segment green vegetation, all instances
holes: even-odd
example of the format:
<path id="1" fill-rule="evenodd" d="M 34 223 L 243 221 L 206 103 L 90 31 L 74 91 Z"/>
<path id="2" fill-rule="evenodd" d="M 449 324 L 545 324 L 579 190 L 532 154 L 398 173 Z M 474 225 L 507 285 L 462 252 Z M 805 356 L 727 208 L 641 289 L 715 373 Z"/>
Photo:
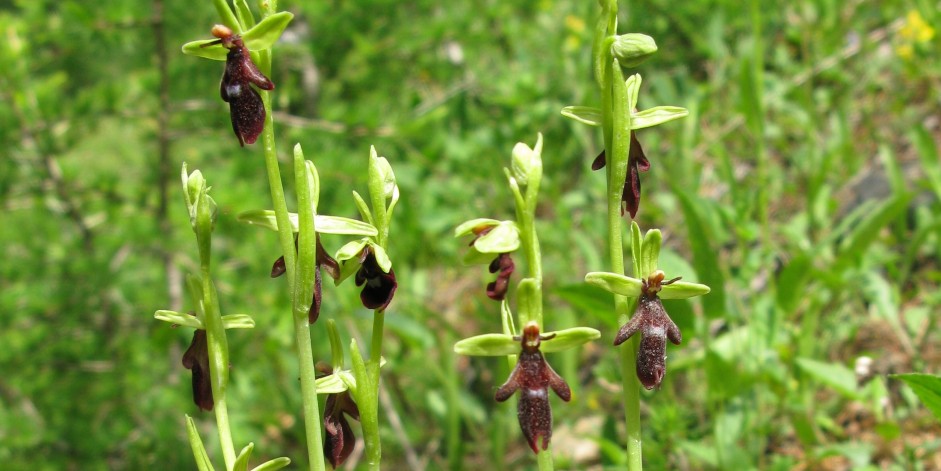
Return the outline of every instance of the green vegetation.
<path id="1" fill-rule="evenodd" d="M 635 69 L 644 77 L 639 110 L 666 103 L 689 109 L 688 118 L 637 132 L 651 161 L 637 223 L 663 232 L 658 268 L 712 288 L 707 296 L 662 301 L 683 334 L 683 344 L 668 346 L 668 373 L 659 390 L 642 392 L 643 458 L 648 469 L 931 469 L 941 467 L 941 426 L 937 420 L 941 259 L 941 61 L 941 8 L 932 0 L 873 2 L 678 2 L 621 0 L 619 32 L 641 32 L 655 38 L 659 51 Z M 191 416 L 215 466 L 223 462 L 214 416 L 193 405 L 189 373 L 180 363 L 193 331 L 153 320 L 154 310 L 193 311 L 184 276 L 201 268 L 178 177 L 182 163 L 204 172 L 219 210 L 212 236 L 213 279 L 222 314 L 250 313 L 257 327 L 226 332 L 229 352 L 228 415 L 236 450 L 253 440 L 251 466 L 283 455 L 304 466 L 307 451 L 290 291 L 268 275 L 284 244 L 271 232 L 247 226 L 236 215 L 272 206 L 261 143 L 240 148 L 218 89 L 223 63 L 183 56 L 180 46 L 208 34 L 218 18 L 211 1 L 17 1 L 0 6 L 0 140 L 5 151 L 0 166 L 0 461 L 5 469 L 195 469 L 184 413 Z M 351 191 L 367 188 L 367 157 L 372 144 L 393 165 L 400 192 L 388 251 L 400 286 L 384 318 L 382 386 L 377 400 L 384 469 L 528 469 L 536 466 L 517 423 L 513 401 L 496 403 L 493 393 L 511 373 L 504 358 L 465 358 L 452 353 L 457 340 L 502 329 L 500 307 L 485 296 L 486 270 L 462 265 L 468 242 L 452 238 L 455 226 L 482 214 L 503 219 L 514 213 L 514 196 L 503 183 L 513 144 L 543 133 L 542 178 L 534 219 L 542 256 L 544 309 L 555 331 L 587 325 L 602 332 L 597 342 L 545 356 L 572 389 L 571 403 L 553 400 L 553 453 L 557 470 L 625 464 L 621 361 L 611 344 L 621 323 L 608 293 L 584 282 L 585 273 L 608 269 L 605 175 L 589 168 L 605 143 L 601 132 L 560 115 L 564 105 L 602 106 L 592 68 L 592 34 L 600 12 L 596 1 L 287 1 L 278 6 L 296 15 L 273 52 L 271 95 L 278 153 L 290 212 L 296 197 L 291 149 L 299 142 L 320 173 L 319 213 L 357 218 Z M 325 282 L 321 320 L 311 328 L 314 360 L 331 361 L 327 319 L 333 319 L 343 338 L 368 346 L 374 318 L 361 304 L 359 289 L 349 282 L 337 287 Z M 346 467 L 365 466 L 363 453 L 355 450 Z M 324 238 L 327 251 L 334 254 L 343 242 Z"/>

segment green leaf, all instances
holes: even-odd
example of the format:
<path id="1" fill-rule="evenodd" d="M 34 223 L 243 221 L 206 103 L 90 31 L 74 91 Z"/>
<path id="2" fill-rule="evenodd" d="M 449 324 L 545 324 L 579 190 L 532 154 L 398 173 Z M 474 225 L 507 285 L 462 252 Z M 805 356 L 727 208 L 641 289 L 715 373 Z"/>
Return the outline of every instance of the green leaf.
<path id="1" fill-rule="evenodd" d="M 938 146 L 932 134 L 923 125 L 919 125 L 911 131 L 910 138 L 913 142 L 924 169 L 924 173 L 929 185 L 935 193 L 938 199 L 941 199 L 941 157 L 939 154 Z"/>
<path id="2" fill-rule="evenodd" d="M 200 319 L 190 314 L 179 313 L 174 311 L 157 310 L 154 315 L 156 319 L 176 325 L 194 328 L 195 329 L 206 329 Z"/>
<path id="3" fill-rule="evenodd" d="M 660 298 L 665 300 L 670 299 L 683 299 L 708 294 L 710 290 L 709 286 L 696 283 L 678 281 L 667 285 L 663 285 L 659 294 Z"/>
<path id="4" fill-rule="evenodd" d="M 252 469 L 252 471 L 276 471 L 283 468 L 287 466 L 291 463 L 290 459 L 286 457 L 280 457 L 268 461 Z"/>
<path id="5" fill-rule="evenodd" d="M 688 116 L 689 112 L 685 108 L 673 106 L 658 106 L 643 111 L 632 113 L 632 117 L 631 126 L 632 130 L 636 130 L 651 127 Z"/>
<path id="6" fill-rule="evenodd" d="M 496 356 L 515 355 L 520 352 L 520 346 L 519 341 L 513 339 L 513 336 L 492 333 L 471 337 L 457 342 L 454 346 L 454 352 L 461 355 L 476 356 Z"/>
<path id="7" fill-rule="evenodd" d="M 602 111 L 598 108 L 586 106 L 566 106 L 561 110 L 561 114 L 564 116 L 579 122 L 592 126 L 600 126 L 602 121 Z"/>
<path id="8" fill-rule="evenodd" d="M 637 274 L 639 278 L 645 278 L 651 275 L 657 269 L 660 250 L 662 242 L 662 235 L 660 229 L 652 229 L 647 231 L 642 245 L 641 256 L 641 272 Z"/>
<path id="9" fill-rule="evenodd" d="M 258 51 L 268 49 L 275 43 L 293 18 L 293 13 L 282 11 L 265 18 L 241 36 L 247 48 L 252 51 Z"/>
<path id="10" fill-rule="evenodd" d="M 612 293 L 629 297 L 639 297 L 641 293 L 642 281 L 638 279 L 608 272 L 591 272 L 585 275 L 586 283 L 603 289 Z"/>
<path id="11" fill-rule="evenodd" d="M 821 383 L 829 386 L 846 397 L 852 399 L 859 399 L 860 395 L 857 389 L 857 382 L 854 372 L 844 365 L 836 363 L 827 363 L 807 358 L 796 358 L 796 363 L 799 368 L 811 377 Z"/>
<path id="12" fill-rule="evenodd" d="M 860 222 L 849 234 L 840 246 L 835 264 L 839 268 L 845 267 L 852 261 L 863 257 L 870 244 L 878 237 L 881 228 L 887 225 L 904 212 L 912 196 L 910 193 L 896 195 L 880 205 Z"/>
<path id="13" fill-rule="evenodd" d="M 221 61 L 226 61 L 228 50 L 219 43 L 211 45 L 208 44 L 218 41 L 218 39 L 208 39 L 204 40 L 198 40 L 185 43 L 182 48 L 182 52 L 187 55 Z"/>
<path id="14" fill-rule="evenodd" d="M 702 212 L 704 203 L 691 197 L 684 191 L 673 187 L 674 192 L 678 198 L 684 216 L 693 257 L 693 263 L 700 281 L 712 289 L 710 296 L 703 298 L 702 303 L 704 314 L 711 319 L 724 314 L 726 307 L 723 273 L 717 257 L 718 251 L 711 244 L 712 239 L 706 229 Z"/>
<path id="15" fill-rule="evenodd" d="M 214 469 L 203 444 L 196 428 L 195 422 L 193 420 L 190 416 L 186 415 L 186 421 L 188 437 L 196 462 L 199 471 L 214 471 Z"/>
<path id="16" fill-rule="evenodd" d="M 318 233 L 326 234 L 347 235 L 373 237 L 378 234 L 377 229 L 369 223 L 348 218 L 317 214 L 315 218 L 315 226 Z M 278 227 L 274 211 L 270 210 L 250 210 L 241 213 L 237 216 L 237 220 L 248 224 L 266 228 L 277 231 Z M 293 232 L 297 232 L 297 213 L 289 213 Z"/>
<path id="17" fill-rule="evenodd" d="M 555 335 L 552 339 L 542 341 L 540 349 L 543 353 L 550 353 L 563 351 L 582 346 L 586 343 L 600 338 L 600 332 L 596 329 L 585 327 L 576 327 L 550 332 L 543 335 Z"/>
<path id="18" fill-rule="evenodd" d="M 250 329 L 255 327 L 255 322 L 249 315 L 243 314 L 234 314 L 222 316 L 223 327 L 226 329 Z"/>
<path id="19" fill-rule="evenodd" d="M 243 448 L 240 452 L 236 459 L 235 463 L 233 465 L 233 471 L 247 471 L 248 467 L 248 462 L 252 453 L 254 446 L 253 442 L 251 442 Z"/>
<path id="20" fill-rule="evenodd" d="M 912 389 L 922 402 L 932 413 L 937 419 L 941 420 L 941 377 L 925 374 L 913 373 L 889 375 L 894 379 L 899 379 L 903 381 Z"/>
<path id="21" fill-rule="evenodd" d="M 519 231 L 514 221 L 502 221 L 486 234 L 476 239 L 473 248 L 480 253 L 491 254 L 499 254 L 512 252 L 519 248 L 520 242 Z"/>

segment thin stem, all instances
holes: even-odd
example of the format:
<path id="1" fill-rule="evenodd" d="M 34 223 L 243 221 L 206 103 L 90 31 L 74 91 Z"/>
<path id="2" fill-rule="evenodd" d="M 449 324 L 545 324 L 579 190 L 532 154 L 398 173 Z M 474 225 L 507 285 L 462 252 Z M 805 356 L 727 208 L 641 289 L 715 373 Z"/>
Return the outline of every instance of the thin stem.
<path id="1" fill-rule="evenodd" d="M 214 406 L 213 408 L 216 419 L 220 440 L 220 445 L 222 449 L 224 460 L 226 464 L 226 469 L 232 469 L 236 460 L 236 456 L 227 410 L 227 402 L 225 396 L 214 401 Z"/>
<path id="2" fill-rule="evenodd" d="M 553 458 L 550 447 L 545 450 L 543 450 L 538 453 L 537 458 L 538 467 L 539 471 L 551 471 L 554 469 Z"/>
<path id="3" fill-rule="evenodd" d="M 210 359 L 210 374 L 214 403 L 213 409 L 216 417 L 218 433 L 225 463 L 228 470 L 233 468 L 236 458 L 236 454 L 229 421 L 227 409 L 226 393 L 228 380 L 228 353 L 227 340 L 223 326 L 214 285 L 211 280 L 208 263 L 202 267 L 202 281 L 204 312 L 204 323 L 207 333 L 208 355 Z"/>
<path id="4" fill-rule="evenodd" d="M 297 316 L 292 312 L 301 382 L 302 404 L 309 464 L 311 471 L 325 471 L 325 465 L 321 439 L 320 416 L 316 393 L 314 363 L 312 354 L 310 328 L 306 314 Z M 296 276 L 296 255 L 293 242 L 293 229 L 290 221 L 279 169 L 274 135 L 270 94 L 266 91 L 260 91 L 266 112 L 265 127 L 262 135 L 267 173 L 272 200 L 278 227 L 278 234 L 286 269 L 286 275 L 289 288 L 293 292 Z M 270 71 L 270 67 L 266 67 L 265 73 Z M 270 55 L 268 60 L 266 65 L 270 65 Z"/>
<path id="5" fill-rule="evenodd" d="M 365 453 L 368 469 L 373 470 L 379 470 L 381 463 L 381 442 L 379 432 L 378 407 L 378 396 L 380 373 L 381 352 L 384 323 L 384 310 L 379 309 L 374 312 L 370 354 L 366 367 L 368 382 L 365 386 L 360 402 L 360 408 L 365 446 Z"/>

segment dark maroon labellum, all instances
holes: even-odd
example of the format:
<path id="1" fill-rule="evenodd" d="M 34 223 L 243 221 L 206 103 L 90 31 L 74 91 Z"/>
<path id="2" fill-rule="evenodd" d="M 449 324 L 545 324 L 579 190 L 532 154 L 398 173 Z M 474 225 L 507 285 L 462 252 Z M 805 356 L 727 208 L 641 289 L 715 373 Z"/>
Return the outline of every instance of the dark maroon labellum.
<path id="1" fill-rule="evenodd" d="M 212 28 L 212 34 L 219 39 L 203 46 L 220 44 L 228 50 L 225 69 L 220 88 L 221 98 L 230 105 L 230 115 L 233 129 L 241 145 L 253 144 L 264 128 L 266 114 L 261 97 L 249 84 L 253 84 L 262 90 L 273 90 L 275 86 L 267 77 L 262 74 L 252 60 L 249 51 L 240 36 L 234 34 L 228 27 L 217 25 Z"/>
<path id="2" fill-rule="evenodd" d="M 632 220 L 635 216 L 639 208 L 641 193 L 641 185 L 639 172 L 645 172 L 649 170 L 650 164 L 644 153 L 642 148 L 633 131 L 630 133 L 630 143 L 628 161 L 628 168 L 622 192 L 622 215 L 626 212 L 630 213 Z M 598 170 L 605 167 L 606 163 L 606 155 L 604 150 L 594 160 L 591 166 L 592 170 Z"/>
<path id="3" fill-rule="evenodd" d="M 493 260 L 489 266 L 490 273 L 498 273 L 496 280 L 487 285 L 487 296 L 493 300 L 500 301 L 504 300 L 508 290 L 510 278 L 515 268 L 515 265 L 509 253 L 504 253 L 499 255 Z"/>
<path id="4" fill-rule="evenodd" d="M 193 338 L 189 347 L 184 354 L 182 359 L 182 363 L 184 367 L 192 371 L 192 388 L 194 403 L 201 409 L 207 411 L 212 411 L 214 404 L 209 367 L 208 344 L 205 330 L 197 329 L 194 333 Z"/>
<path id="5" fill-rule="evenodd" d="M 666 370 L 665 365 L 666 356 L 665 352 L 667 339 L 678 345 L 682 340 L 681 332 L 666 312 L 657 294 L 662 285 L 672 283 L 680 278 L 663 282 L 664 276 L 662 272 L 658 271 L 646 280 L 642 280 L 641 296 L 634 314 L 628 323 L 621 327 L 614 340 L 615 346 L 619 345 L 639 331 L 641 332 L 641 340 L 637 356 L 636 371 L 639 379 L 647 390 L 660 386 Z"/>
<path id="6" fill-rule="evenodd" d="M 516 366 L 507 381 L 495 392 L 495 398 L 499 403 L 507 400 L 517 390 L 521 390 L 518 405 L 518 418 L 521 429 L 531 448 L 535 453 L 539 452 L 541 437 L 541 448 L 544 450 L 548 448 L 552 432 L 552 419 L 548 393 L 550 387 L 563 401 L 571 400 L 571 391 L 565 380 L 558 375 L 545 360 L 539 349 L 541 341 L 550 339 L 555 336 L 541 336 L 538 325 L 531 323 L 524 328 L 523 336 L 518 338 L 521 342 L 522 349 Z"/>
<path id="7" fill-rule="evenodd" d="M 373 252 L 368 245 L 360 252 L 361 266 L 355 275 L 355 282 L 357 286 L 363 286 L 360 296 L 364 307 L 375 310 L 386 309 L 394 296 L 397 286 L 394 270 L 390 268 L 388 273 L 384 272 L 379 265 Z"/>
<path id="8" fill-rule="evenodd" d="M 355 437 L 346 416 L 356 420 L 360 420 L 359 410 L 348 390 L 337 394 L 328 394 L 324 409 L 324 454 L 334 469 L 338 468 L 351 454 L 355 446 Z M 332 374 L 332 368 L 318 364 L 317 369 L 327 375 Z"/>
<path id="9" fill-rule="evenodd" d="M 313 325 L 319 317 L 320 308 L 322 301 L 322 281 L 321 268 L 325 270 L 335 280 L 339 278 L 340 274 L 338 263 L 325 250 L 321 243 L 319 234 L 317 234 L 316 239 L 315 272 L 315 282 L 312 302 L 309 311 L 309 323 Z M 276 278 L 287 272 L 283 255 L 277 259 L 274 263 L 271 270 L 271 277 Z M 295 234 L 295 249 L 299 240 Z"/>

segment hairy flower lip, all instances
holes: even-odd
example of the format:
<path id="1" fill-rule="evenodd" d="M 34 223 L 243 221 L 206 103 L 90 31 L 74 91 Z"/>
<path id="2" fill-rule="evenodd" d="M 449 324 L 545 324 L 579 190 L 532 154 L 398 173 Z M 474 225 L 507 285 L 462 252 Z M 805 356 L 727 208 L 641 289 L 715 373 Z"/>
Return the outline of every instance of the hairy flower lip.
<path id="1" fill-rule="evenodd" d="M 532 322 L 524 328 L 523 335 L 517 338 L 521 344 L 521 349 L 516 366 L 507 380 L 495 393 L 495 401 L 504 402 L 518 390 L 520 391 L 517 408 L 518 420 L 523 434 L 534 453 L 539 453 L 539 449 L 546 450 L 551 439 L 552 429 L 552 419 L 548 393 L 549 387 L 563 400 L 567 402 L 571 399 L 571 390 L 567 384 L 551 367 L 544 358 L 539 349 L 541 341 L 551 339 L 555 335 L 541 336 L 538 325 Z"/>
<path id="2" fill-rule="evenodd" d="M 628 167 L 623 187 L 621 200 L 622 204 L 621 213 L 622 215 L 626 212 L 630 213 L 632 219 L 636 217 L 639 207 L 641 195 L 641 185 L 639 172 L 647 172 L 650 168 L 650 163 L 637 139 L 634 130 L 630 132 L 630 145 L 627 165 Z M 605 167 L 606 163 L 606 154 L 604 150 L 592 161 L 591 169 L 595 171 Z"/>
<path id="3" fill-rule="evenodd" d="M 360 420 L 359 409 L 348 390 L 337 394 L 328 394 L 325 402 L 323 419 L 324 429 L 324 454 L 335 470 L 351 455 L 355 445 L 355 436 L 346 416 L 358 421 Z M 319 372 L 329 376 L 333 371 L 330 366 L 319 363 L 315 366 Z"/>
<path id="4" fill-rule="evenodd" d="M 312 302 L 308 312 L 308 323 L 311 324 L 315 323 L 319 317 L 320 308 L 322 301 L 322 280 L 321 269 L 327 270 L 328 275 L 335 280 L 339 278 L 340 272 L 338 263 L 326 251 L 321 242 L 320 235 L 316 235 L 315 273 L 314 288 L 312 298 Z M 286 269 L 284 257 L 280 256 L 274 263 L 272 267 L 270 276 L 273 278 L 279 277 L 285 273 Z M 297 249 L 298 241 L 297 235 L 295 235 L 295 249 Z"/>
<path id="5" fill-rule="evenodd" d="M 209 367 L 208 345 L 207 340 L 206 331 L 201 329 L 196 329 L 190 345 L 182 357 L 182 363 L 184 367 L 192 371 L 192 389 L 194 402 L 201 410 L 212 411 L 214 406 Z"/>
<path id="6" fill-rule="evenodd" d="M 666 371 L 666 339 L 677 345 L 682 341 L 681 332 L 665 310 L 660 299 L 657 295 L 663 285 L 670 284 L 681 278 L 675 278 L 665 282 L 663 272 L 658 270 L 649 276 L 647 280 L 642 280 L 641 294 L 634 314 L 630 320 L 619 329 L 614 341 L 616 347 L 627 340 L 639 331 L 642 335 L 636 361 L 636 371 L 638 378 L 647 390 L 651 390 L 660 386 Z"/>
<path id="7" fill-rule="evenodd" d="M 355 276 L 355 285 L 364 287 L 360 294 L 361 301 L 366 309 L 379 310 L 385 310 L 391 302 L 397 289 L 397 284 L 394 269 L 390 268 L 388 273 L 384 272 L 379 265 L 375 255 L 368 244 L 360 251 L 359 260 L 361 265 Z"/>

